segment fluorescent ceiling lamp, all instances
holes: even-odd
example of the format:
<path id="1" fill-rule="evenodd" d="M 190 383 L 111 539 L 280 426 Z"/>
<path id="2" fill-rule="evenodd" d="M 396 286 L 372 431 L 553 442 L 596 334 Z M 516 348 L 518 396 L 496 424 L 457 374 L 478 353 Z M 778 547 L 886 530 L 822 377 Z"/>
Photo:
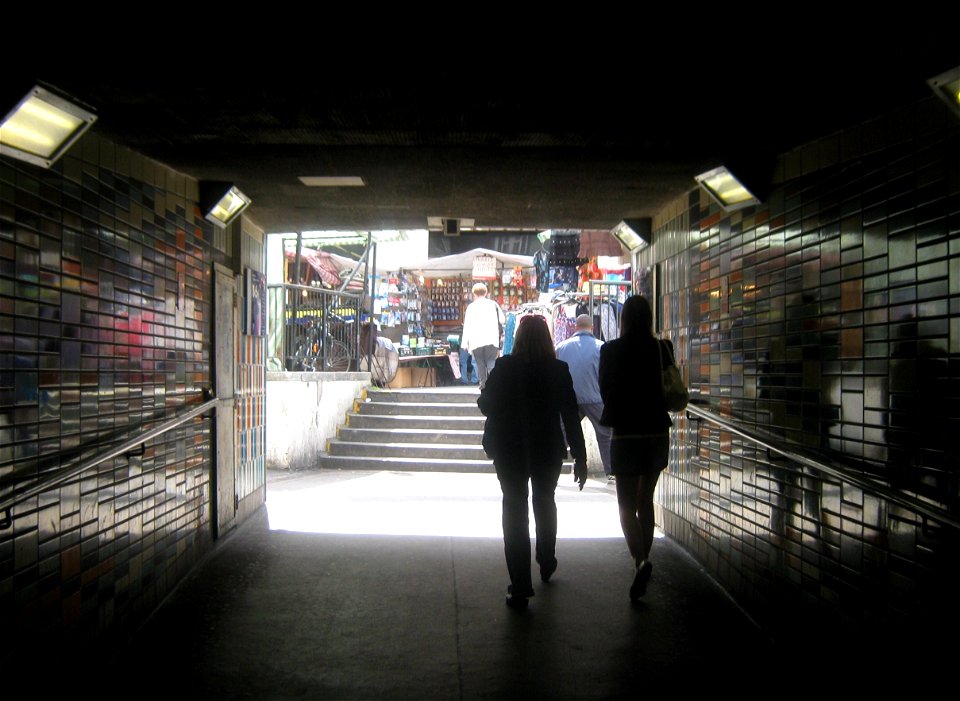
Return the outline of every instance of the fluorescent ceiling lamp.
<path id="1" fill-rule="evenodd" d="M 0 154 L 48 168 L 96 121 L 96 115 L 41 86 L 35 86 L 6 116 L 0 124 Z"/>
<path id="2" fill-rule="evenodd" d="M 613 229 L 612 233 L 620 242 L 625 247 L 630 251 L 637 250 L 647 245 L 650 239 L 652 222 L 650 218 L 635 219 L 623 220 Z"/>
<path id="3" fill-rule="evenodd" d="M 306 186 L 311 187 L 363 187 L 367 184 L 362 177 L 356 176 L 299 176 L 299 180 Z"/>
<path id="4" fill-rule="evenodd" d="M 250 205 L 251 199 L 244 194 L 234 185 L 230 183 L 202 181 L 199 185 L 200 195 L 200 202 L 205 218 L 217 225 L 224 228 L 236 219 L 239 214 Z"/>
<path id="5" fill-rule="evenodd" d="M 950 109 L 958 116 L 960 116 L 960 66 L 928 80 L 928 84 L 938 97 L 947 104 Z"/>
<path id="6" fill-rule="evenodd" d="M 725 210 L 730 211 L 753 205 L 760 204 L 760 200 L 756 197 L 723 165 L 714 169 L 696 176 L 697 181 Z"/>

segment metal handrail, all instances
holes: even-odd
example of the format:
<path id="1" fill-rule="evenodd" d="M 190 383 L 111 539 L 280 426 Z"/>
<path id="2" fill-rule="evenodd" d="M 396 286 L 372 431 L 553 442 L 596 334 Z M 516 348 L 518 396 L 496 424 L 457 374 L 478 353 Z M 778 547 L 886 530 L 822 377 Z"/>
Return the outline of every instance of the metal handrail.
<path id="1" fill-rule="evenodd" d="M 342 292 L 331 289 L 306 285 L 290 283 L 271 283 L 267 285 L 267 289 L 278 289 L 283 288 L 295 290 L 304 290 L 322 295 L 335 296 L 341 296 L 356 299 L 363 297 L 362 293 L 346 291 Z"/>
<path id="2" fill-rule="evenodd" d="M 4 513 L 0 521 L 0 528 L 8 528 L 12 522 L 11 509 L 18 504 L 65 482 L 80 474 L 97 466 L 106 461 L 130 451 L 134 448 L 187 422 L 195 417 L 215 408 L 219 400 L 215 398 L 207 401 L 179 416 L 168 420 L 152 429 L 76 466 L 65 468 L 56 473 L 38 481 L 32 486 L 4 499 L 0 504 L 0 512 Z"/>
<path id="3" fill-rule="evenodd" d="M 877 481 L 838 466 L 830 465 L 779 446 L 760 434 L 740 427 L 711 412 L 689 403 L 686 412 L 715 424 L 728 431 L 751 441 L 794 462 L 840 479 L 883 497 L 889 501 L 941 523 L 960 529 L 960 521 L 947 511 L 907 496 Z"/>

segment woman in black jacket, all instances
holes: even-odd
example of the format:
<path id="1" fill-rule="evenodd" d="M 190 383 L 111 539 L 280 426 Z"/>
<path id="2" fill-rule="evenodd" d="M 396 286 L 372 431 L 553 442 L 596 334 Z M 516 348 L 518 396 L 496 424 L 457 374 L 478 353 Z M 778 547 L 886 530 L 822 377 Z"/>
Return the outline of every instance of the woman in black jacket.
<path id="1" fill-rule="evenodd" d="M 502 512 L 505 557 L 511 582 L 506 603 L 513 608 L 525 608 L 534 592 L 531 585 L 528 498 L 528 479 L 532 484 L 533 506 L 536 528 L 536 556 L 542 581 L 547 582 L 557 567 L 556 552 L 557 513 L 554 495 L 568 441 L 575 460 L 574 477 L 582 489 L 587 475 L 585 446 L 572 381 L 567 364 L 557 359 L 545 320 L 538 315 L 521 318 L 511 354 L 500 358 L 491 373 L 477 403 L 486 417 L 483 444 L 486 453 L 493 459 L 503 495 Z"/>
<path id="2" fill-rule="evenodd" d="M 633 296 L 625 302 L 622 313 L 620 338 L 608 342 L 601 347 L 599 366 L 599 385 L 605 408 L 600 422 L 612 428 L 611 459 L 612 471 L 615 476 L 621 526 L 636 568 L 629 596 L 634 601 L 644 595 L 652 570 L 650 559 L 655 524 L 653 498 L 660 472 L 667 466 L 669 453 L 669 430 L 672 424 L 663 399 L 661 362 L 670 363 L 674 351 L 668 340 L 665 344 L 670 354 L 661 361 L 662 345 L 654 334 L 652 311 L 648 301 L 643 296 Z"/>

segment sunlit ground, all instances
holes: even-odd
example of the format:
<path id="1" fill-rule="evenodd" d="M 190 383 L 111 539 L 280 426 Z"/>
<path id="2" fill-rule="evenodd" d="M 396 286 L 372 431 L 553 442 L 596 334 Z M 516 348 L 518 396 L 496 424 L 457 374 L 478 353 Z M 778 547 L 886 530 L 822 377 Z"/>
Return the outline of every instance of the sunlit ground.
<path id="1" fill-rule="evenodd" d="M 269 484 L 267 501 L 270 529 L 323 534 L 353 534 L 501 538 L 501 494 L 496 476 L 492 474 L 386 472 L 313 473 Z M 590 480 L 582 492 L 577 489 L 570 474 L 562 474 L 556 493 L 558 512 L 558 538 L 621 538 L 614 484 Z"/>

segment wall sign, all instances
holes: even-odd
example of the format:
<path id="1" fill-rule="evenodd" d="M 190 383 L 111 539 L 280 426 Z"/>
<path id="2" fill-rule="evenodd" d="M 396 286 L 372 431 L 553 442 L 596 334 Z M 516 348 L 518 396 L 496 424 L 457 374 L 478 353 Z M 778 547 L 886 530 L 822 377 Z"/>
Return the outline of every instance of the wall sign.
<path id="1" fill-rule="evenodd" d="M 496 267 L 497 259 L 492 256 L 478 256 L 473 259 L 473 278 L 480 280 L 496 280 Z"/>
<path id="2" fill-rule="evenodd" d="M 252 336 L 264 336 L 266 329 L 266 279 L 263 273 L 246 268 L 244 329 L 245 333 Z"/>

